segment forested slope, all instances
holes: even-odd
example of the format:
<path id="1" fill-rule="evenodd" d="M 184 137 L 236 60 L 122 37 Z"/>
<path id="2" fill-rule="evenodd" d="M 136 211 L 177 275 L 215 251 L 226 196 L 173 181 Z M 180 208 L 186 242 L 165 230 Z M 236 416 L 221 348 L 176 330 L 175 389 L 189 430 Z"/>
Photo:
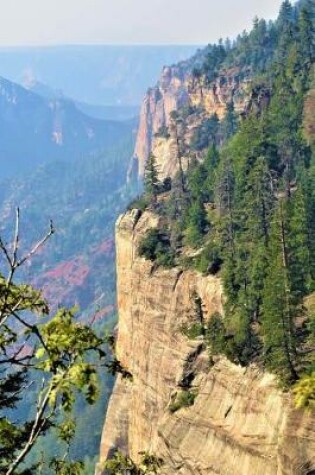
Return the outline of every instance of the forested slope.
<path id="1" fill-rule="evenodd" d="M 314 214 L 314 118 L 315 11 L 313 2 L 306 0 L 293 4 L 285 0 L 275 23 L 256 19 L 250 33 L 243 32 L 235 41 L 222 41 L 199 52 L 189 61 L 164 69 L 159 84 L 149 91 L 145 99 L 135 155 L 140 175 L 144 175 L 144 193 L 119 220 L 116 227 L 119 319 L 116 353 L 125 369 L 134 376 L 131 383 L 119 377 L 115 385 L 104 427 L 98 473 L 116 473 L 124 466 L 133 467 L 134 473 L 189 474 L 312 474 L 314 469 L 314 401 L 315 397 L 314 358 L 315 223 Z M 148 455 L 144 465 L 143 453 Z"/>
<path id="2" fill-rule="evenodd" d="M 147 194 L 150 198 L 150 206 L 165 219 L 165 227 L 157 237 L 168 249 L 170 265 L 174 263 L 194 266 L 205 273 L 219 273 L 223 280 L 226 299 L 224 320 L 215 319 L 209 334 L 217 351 L 225 353 L 234 361 L 244 364 L 258 360 L 277 373 L 286 381 L 295 381 L 307 369 L 311 369 L 312 329 L 312 315 L 308 314 L 303 304 L 305 297 L 313 293 L 315 272 L 314 251 L 314 157 L 313 138 L 314 106 L 313 95 L 314 73 L 314 5 L 310 2 L 294 7 L 288 2 L 284 2 L 277 22 L 268 24 L 263 20 L 255 20 L 251 34 L 244 34 L 233 43 L 209 47 L 206 59 L 200 68 L 192 73 L 197 81 L 213 81 L 222 69 L 232 67 L 249 68 L 251 77 L 247 103 L 240 117 L 234 110 L 233 101 L 228 104 L 225 118 L 221 121 L 215 116 L 210 117 L 211 127 L 206 132 L 203 125 L 196 129 L 190 143 L 184 143 L 182 149 L 189 160 L 188 170 L 179 169 L 172 181 L 171 190 L 164 194 L 153 155 L 148 159 L 146 172 Z M 181 109 L 173 118 L 173 127 L 182 127 Z M 202 138 L 206 133 L 209 151 L 200 153 L 204 149 Z M 159 260 L 159 243 L 152 254 Z M 198 249 L 193 258 L 188 248 Z M 144 255 L 150 256 L 144 248 Z"/>

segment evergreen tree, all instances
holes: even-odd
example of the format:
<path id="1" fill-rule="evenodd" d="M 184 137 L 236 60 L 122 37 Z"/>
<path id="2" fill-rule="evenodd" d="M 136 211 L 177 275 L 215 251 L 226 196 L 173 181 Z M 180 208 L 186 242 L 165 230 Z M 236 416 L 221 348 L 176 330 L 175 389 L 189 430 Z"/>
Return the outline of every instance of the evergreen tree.
<path id="1" fill-rule="evenodd" d="M 147 196 L 152 206 L 156 203 L 157 197 L 159 191 L 160 183 L 158 177 L 158 173 L 155 156 L 151 153 L 147 161 L 145 169 L 144 180 L 144 189 Z"/>
<path id="2" fill-rule="evenodd" d="M 216 205 L 219 215 L 219 229 L 220 243 L 222 247 L 222 253 L 225 263 L 222 274 L 225 285 L 225 290 L 227 297 L 227 308 L 232 304 L 237 294 L 238 286 L 236 279 L 236 257 L 235 234 L 235 208 L 234 204 L 235 186 L 235 176 L 231 158 L 228 151 L 226 155 L 221 156 L 221 160 L 218 167 L 215 188 L 215 197 Z"/>
<path id="3" fill-rule="evenodd" d="M 292 292 L 291 272 L 289 260 L 289 250 L 288 236 L 289 232 L 288 225 L 288 212 L 287 205 L 280 200 L 277 208 L 274 213 L 272 227 L 268 258 L 269 264 L 269 269 L 265 281 L 263 304 L 263 318 L 262 322 L 265 360 L 268 367 L 276 372 L 286 381 L 294 381 L 298 378 L 297 369 L 297 341 L 295 320 L 301 310 L 301 300 L 295 296 Z"/>
<path id="4" fill-rule="evenodd" d="M 312 281 L 311 272 L 311 259 L 309 241 L 309 232 L 306 200 L 301 187 L 299 184 L 297 189 L 294 193 L 288 205 L 289 220 L 288 227 L 288 259 L 290 272 L 291 288 L 292 297 L 295 297 L 297 303 L 302 303 L 302 299 L 310 290 Z"/>
<path id="5" fill-rule="evenodd" d="M 235 111 L 233 99 L 228 105 L 225 117 L 214 134 L 202 114 L 202 125 L 192 135 L 191 147 L 196 151 L 196 160 L 191 162 L 187 172 L 179 165 L 178 184 L 173 188 L 169 202 L 177 211 L 168 214 L 171 236 L 175 235 L 179 244 L 176 248 L 180 259 L 181 240 L 184 234 L 187 243 L 194 246 L 203 246 L 198 256 L 191 259 L 193 265 L 203 272 L 220 273 L 226 298 L 224 321 L 217 320 L 212 330 L 218 329 L 220 350 L 234 361 L 244 364 L 260 359 L 285 382 L 294 382 L 311 363 L 306 355 L 312 346 L 310 335 L 314 333 L 311 314 L 305 312 L 304 306 L 305 298 L 315 289 L 315 180 L 313 128 L 314 20 L 314 1 L 304 0 L 293 7 L 289 0 L 284 0 L 278 20 L 267 23 L 256 18 L 251 33 L 244 32 L 232 43 L 210 45 L 207 49 L 203 66 L 198 68 L 201 75 L 198 80 L 209 85 L 226 68 L 238 66 L 239 70 L 237 80 L 242 81 L 251 75 L 252 87 L 249 104 L 240 121 Z M 183 148 L 182 141 L 187 139 L 187 121 L 183 125 L 184 115 L 179 109 L 175 116 L 179 163 L 189 150 L 187 142 Z M 202 153 L 208 146 L 208 150 L 202 161 Z M 303 125 L 306 130 L 307 144 L 303 132 Z"/>
<path id="6" fill-rule="evenodd" d="M 301 180 L 301 185 L 303 189 L 303 193 L 305 198 L 306 214 L 307 234 L 306 232 L 307 240 L 307 247 L 309 254 L 309 270 L 311 278 L 311 285 L 310 289 L 314 291 L 315 283 L 315 170 L 313 164 L 312 164 L 308 172 L 302 175 Z"/>
<path id="7" fill-rule="evenodd" d="M 247 261 L 246 265 L 247 269 L 247 281 L 248 279 L 247 291 L 248 307 L 250 307 L 252 321 L 257 320 L 261 312 L 260 308 L 262 300 L 263 286 L 264 279 L 268 270 L 268 265 L 266 257 L 270 236 L 270 221 L 272 213 L 274 200 L 272 189 L 271 177 L 265 161 L 262 157 L 259 157 L 248 175 L 244 192 L 240 205 L 239 213 L 239 227 L 238 240 L 240 248 L 246 251 Z M 241 269 L 240 276 L 244 273 Z"/>
<path id="8" fill-rule="evenodd" d="M 223 140 L 226 141 L 233 136 L 236 132 L 238 128 L 238 119 L 236 113 L 235 114 L 234 104 L 233 100 L 228 103 L 227 108 L 226 114 L 222 123 L 222 130 Z"/>
<path id="9" fill-rule="evenodd" d="M 278 63 L 283 67 L 285 63 L 287 57 L 287 53 L 294 39 L 295 32 L 293 20 L 294 18 L 294 11 L 291 2 L 288 0 L 284 0 L 281 6 L 280 13 L 277 21 L 278 31 L 278 42 L 277 55 Z"/>
<path id="10" fill-rule="evenodd" d="M 302 8 L 299 17 L 298 25 L 299 35 L 299 54 L 301 62 L 301 68 L 309 68 L 315 59 L 315 7 L 313 1 L 308 1 Z"/>
<path id="11" fill-rule="evenodd" d="M 203 236 L 204 236 L 207 223 L 206 213 L 203 204 L 201 200 L 194 200 L 188 210 L 188 214 L 186 228 L 185 232 L 186 240 L 187 244 L 196 247 L 201 244 Z"/>

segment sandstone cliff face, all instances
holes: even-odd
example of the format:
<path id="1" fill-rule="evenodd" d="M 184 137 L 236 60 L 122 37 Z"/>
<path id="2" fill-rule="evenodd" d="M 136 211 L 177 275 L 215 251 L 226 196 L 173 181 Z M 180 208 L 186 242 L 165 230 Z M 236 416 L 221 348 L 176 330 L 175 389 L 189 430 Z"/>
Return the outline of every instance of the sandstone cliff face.
<path id="1" fill-rule="evenodd" d="M 183 271 L 179 269 L 164 270 L 137 256 L 138 241 L 148 229 L 157 226 L 159 218 L 148 212 L 131 211 L 119 219 L 116 231 L 117 255 L 119 324 L 117 343 L 117 357 L 133 376 L 133 382 L 118 378 L 109 406 L 101 444 L 101 462 L 97 470 L 98 475 L 102 474 L 102 463 L 116 447 L 123 450 L 133 459 L 138 462 L 141 452 L 147 451 L 163 459 L 164 465 L 159 473 L 163 475 L 181 474 L 224 475 L 295 475 L 310 474 L 315 468 L 315 418 L 293 409 L 290 396 L 280 390 L 273 376 L 260 372 L 257 367 L 244 368 L 234 365 L 223 358 L 210 362 L 201 340 L 189 340 L 181 330 L 184 324 L 194 322 L 196 318 L 194 302 L 197 294 L 202 301 L 205 319 L 210 318 L 214 312 L 223 312 L 223 295 L 220 279 L 212 276 L 205 277 L 193 271 Z M 190 374 L 190 386 L 197 394 L 194 405 L 171 413 L 169 406 L 183 386 L 183 381 Z"/>
<path id="2" fill-rule="evenodd" d="M 221 120 L 224 116 L 228 102 L 233 101 L 236 112 L 242 112 L 245 108 L 248 101 L 248 87 L 250 80 L 250 71 L 240 71 L 236 68 L 229 70 L 223 70 L 219 76 L 214 82 L 207 84 L 203 78 L 194 78 L 191 73 L 178 66 L 164 68 L 159 82 L 156 87 L 149 89 L 143 101 L 140 116 L 140 121 L 134 155 L 130 169 L 137 168 L 139 177 L 143 177 L 146 161 L 150 153 L 153 153 L 156 159 L 161 179 L 169 176 L 173 177 L 178 169 L 176 132 L 174 128 L 174 120 L 172 120 L 171 113 L 185 106 L 194 108 L 198 110 L 197 114 L 191 114 L 187 121 L 187 131 L 185 135 L 185 139 L 188 146 L 193 131 L 200 125 L 202 121 L 216 113 Z M 167 132 L 161 134 L 162 129 Z"/>

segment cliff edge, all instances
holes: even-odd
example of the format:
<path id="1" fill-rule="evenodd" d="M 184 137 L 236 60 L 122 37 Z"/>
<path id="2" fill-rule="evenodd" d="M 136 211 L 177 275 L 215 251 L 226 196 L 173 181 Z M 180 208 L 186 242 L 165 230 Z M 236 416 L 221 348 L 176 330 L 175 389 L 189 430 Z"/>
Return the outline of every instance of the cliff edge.
<path id="1" fill-rule="evenodd" d="M 173 177 L 178 170 L 177 158 L 179 145 L 177 136 L 181 135 L 188 146 L 196 129 L 201 126 L 203 122 L 215 114 L 220 120 L 224 118 L 228 104 L 232 103 L 237 113 L 242 113 L 250 102 L 249 89 L 251 78 L 251 71 L 247 69 L 233 68 L 226 70 L 221 70 L 217 78 L 209 83 L 204 77 L 194 77 L 191 67 L 187 69 L 184 63 L 170 67 L 164 67 L 160 79 L 155 87 L 149 89 L 143 101 L 140 114 L 140 120 L 134 154 L 130 165 L 129 176 L 136 175 L 141 179 L 144 175 L 145 165 L 150 153 L 155 156 L 160 178 Z M 186 117 L 181 117 L 181 130 L 176 130 L 173 113 L 182 109 Z M 188 155 L 183 158 L 183 165 L 187 167 Z"/>
<path id="2" fill-rule="evenodd" d="M 315 418 L 306 413 L 294 409 L 289 395 L 281 391 L 274 376 L 263 372 L 253 365 L 247 368 L 236 366 L 223 357 L 211 361 L 201 338 L 189 339 L 181 330 L 196 320 L 195 301 L 197 295 L 202 303 L 204 318 L 209 319 L 216 312 L 223 313 L 223 297 L 221 281 L 218 277 L 202 275 L 191 270 L 157 268 L 155 264 L 138 256 L 138 243 L 147 230 L 157 226 L 159 218 L 152 213 L 133 210 L 121 217 L 116 226 L 119 325 L 116 348 L 117 358 L 132 375 L 132 381 L 118 378 L 110 401 L 102 438 L 100 461 L 96 473 L 102 475 L 102 463 L 118 448 L 137 462 L 144 451 L 163 459 L 163 465 L 159 472 L 163 475 L 181 474 L 234 475 L 304 475 L 313 473 L 315 466 Z M 194 393 L 193 405 L 174 408 L 174 403 L 184 391 Z"/>

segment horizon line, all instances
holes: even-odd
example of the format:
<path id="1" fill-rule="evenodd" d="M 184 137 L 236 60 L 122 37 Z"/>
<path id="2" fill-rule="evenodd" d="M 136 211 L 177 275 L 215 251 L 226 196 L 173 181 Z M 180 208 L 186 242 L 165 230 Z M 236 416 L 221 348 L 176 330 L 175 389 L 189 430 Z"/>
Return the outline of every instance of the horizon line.
<path id="1" fill-rule="evenodd" d="M 35 48 L 47 48 L 84 47 L 204 47 L 209 43 L 54 43 L 50 44 L 20 44 L 0 45 L 0 49 L 12 49 Z"/>

